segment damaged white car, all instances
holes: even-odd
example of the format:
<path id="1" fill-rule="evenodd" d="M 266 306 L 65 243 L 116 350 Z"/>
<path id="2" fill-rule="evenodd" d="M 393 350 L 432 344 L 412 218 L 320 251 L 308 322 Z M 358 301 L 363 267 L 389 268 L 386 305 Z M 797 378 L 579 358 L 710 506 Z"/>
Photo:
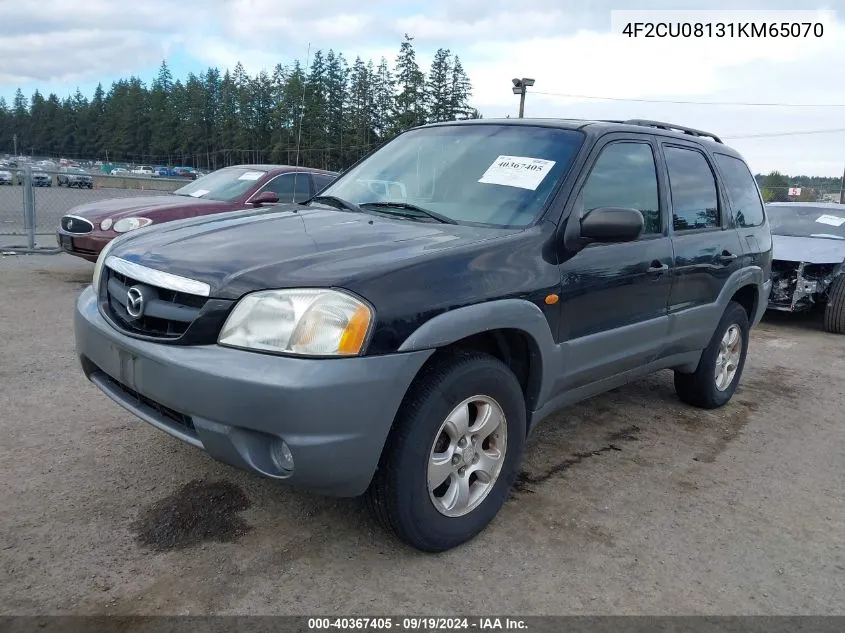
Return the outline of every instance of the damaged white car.
<path id="1" fill-rule="evenodd" d="M 793 312 L 801 312 L 824 308 L 824 327 L 829 332 L 845 334 L 845 205 L 829 203 L 771 203 L 766 206 L 773 242 L 772 287 L 768 308 L 774 310 Z"/>

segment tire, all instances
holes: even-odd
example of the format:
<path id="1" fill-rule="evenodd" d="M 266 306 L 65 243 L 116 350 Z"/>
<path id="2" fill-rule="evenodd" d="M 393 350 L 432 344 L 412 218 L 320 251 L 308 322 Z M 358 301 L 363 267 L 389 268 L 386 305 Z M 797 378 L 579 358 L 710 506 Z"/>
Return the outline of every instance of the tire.
<path id="1" fill-rule="evenodd" d="M 827 303 L 825 308 L 824 327 L 827 332 L 838 334 L 845 334 L 845 273 L 840 273 L 833 281 L 830 286 Z"/>
<path id="2" fill-rule="evenodd" d="M 685 403 L 702 409 L 714 409 L 725 405 L 732 397 L 740 381 L 747 355 L 749 336 L 749 324 L 748 315 L 744 307 L 732 301 L 728 305 L 708 345 L 702 354 L 696 371 L 692 373 L 681 373 L 676 371 L 674 375 L 674 384 L 677 395 Z M 720 356 L 723 339 L 731 328 L 735 328 L 741 347 L 728 366 L 732 364 L 735 368 L 732 375 L 725 373 L 726 382 L 720 385 L 716 371 Z"/>
<path id="3" fill-rule="evenodd" d="M 505 502 L 519 469 L 526 433 L 526 405 L 520 384 L 508 367 L 492 356 L 474 352 L 455 352 L 436 359 L 423 369 L 406 394 L 387 439 L 377 471 L 365 496 L 370 510 L 377 520 L 406 544 L 424 552 L 439 552 L 451 549 L 473 538 L 485 529 Z M 476 458 L 442 429 L 457 407 L 468 412 L 470 434 L 473 426 L 475 406 L 461 407 L 467 400 L 485 399 L 481 406 L 495 417 L 498 411 L 505 417 L 485 441 L 475 443 Z M 429 466 L 435 450 L 440 454 L 449 453 L 454 457 L 441 462 L 445 472 L 451 471 L 440 486 L 430 491 L 428 482 Z M 479 469 L 475 464 L 497 452 L 495 442 L 501 442 L 498 452 L 503 455 L 489 471 L 499 473 L 488 484 L 473 471 Z M 469 491 L 470 505 L 459 504 L 448 514 L 449 491 L 459 490 Z M 470 460 L 466 467 L 462 459 Z"/>

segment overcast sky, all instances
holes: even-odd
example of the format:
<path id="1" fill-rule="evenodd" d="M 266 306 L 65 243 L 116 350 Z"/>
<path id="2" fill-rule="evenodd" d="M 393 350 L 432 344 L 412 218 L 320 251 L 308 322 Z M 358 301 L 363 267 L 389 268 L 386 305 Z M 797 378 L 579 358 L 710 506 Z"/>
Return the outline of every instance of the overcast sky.
<path id="1" fill-rule="evenodd" d="M 526 102 L 526 117 L 608 118 L 645 118 L 665 120 L 709 130 L 726 137 L 798 131 L 841 130 L 822 134 L 730 139 L 730 143 L 745 155 L 754 171 L 767 172 L 774 169 L 793 174 L 840 176 L 845 166 L 845 107 L 754 107 L 656 103 L 651 100 L 760 103 L 845 104 L 845 0 L 698 1 L 594 0 L 588 10 L 583 0 L 369 0 L 368 4 L 337 0 L 206 0 L 188 3 L 165 0 L 0 0 L 0 93 L 9 101 L 18 86 L 29 96 L 35 88 L 65 96 L 79 88 L 89 96 L 99 80 L 107 88 L 114 79 L 134 73 L 149 81 L 165 57 L 177 78 L 213 65 L 223 69 L 241 61 L 250 73 L 299 58 L 304 64 L 308 47 L 342 51 L 348 60 L 387 57 L 392 63 L 404 32 L 413 36 L 424 70 L 438 46 L 459 54 L 475 87 L 472 102 L 487 118 L 517 114 L 518 99 L 511 91 L 510 78 L 524 75 L 537 81 Z M 659 39 L 627 38 L 611 30 L 611 9 L 691 9 L 709 5 L 713 9 L 818 10 L 825 36 L 805 39 Z M 615 100 L 560 96 L 542 93 L 611 98 Z"/>

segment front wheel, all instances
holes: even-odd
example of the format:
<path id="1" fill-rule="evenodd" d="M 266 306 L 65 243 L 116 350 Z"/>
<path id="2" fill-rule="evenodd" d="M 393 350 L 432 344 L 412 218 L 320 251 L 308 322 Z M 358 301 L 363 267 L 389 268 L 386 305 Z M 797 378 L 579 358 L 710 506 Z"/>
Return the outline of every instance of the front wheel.
<path id="1" fill-rule="evenodd" d="M 456 352 L 437 359 L 424 369 L 412 385 L 401 406 L 385 446 L 381 461 L 367 494 L 370 509 L 378 520 L 406 543 L 422 551 L 439 552 L 453 548 L 471 539 L 484 530 L 503 505 L 518 472 L 526 433 L 526 407 L 520 384 L 508 367 L 492 356 L 474 352 Z"/>
<path id="2" fill-rule="evenodd" d="M 690 374 L 675 372 L 674 379 L 675 390 L 680 399 L 688 404 L 705 409 L 713 409 L 725 405 L 732 397 L 739 383 L 746 359 L 749 339 L 749 324 L 748 315 L 744 307 L 732 301 L 728 305 L 708 345 L 702 354 L 696 371 Z"/>
<path id="3" fill-rule="evenodd" d="M 830 286 L 827 303 L 825 307 L 824 326 L 827 332 L 839 334 L 845 334 L 845 273 L 837 276 L 833 281 Z"/>

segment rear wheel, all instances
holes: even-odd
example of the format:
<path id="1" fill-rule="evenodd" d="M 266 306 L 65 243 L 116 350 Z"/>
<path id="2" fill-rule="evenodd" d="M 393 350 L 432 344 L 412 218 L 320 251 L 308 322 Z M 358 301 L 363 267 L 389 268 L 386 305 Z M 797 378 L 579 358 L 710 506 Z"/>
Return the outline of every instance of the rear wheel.
<path id="1" fill-rule="evenodd" d="M 484 530 L 503 505 L 518 471 L 526 432 L 526 409 L 521 387 L 509 368 L 492 356 L 473 352 L 458 352 L 436 360 L 415 380 L 402 404 L 384 449 L 381 461 L 367 494 L 369 507 L 377 519 L 406 543 L 422 551 L 437 552 L 453 548 L 471 539 Z"/>
<path id="2" fill-rule="evenodd" d="M 692 373 L 683 373 L 675 372 L 674 379 L 675 390 L 680 399 L 688 404 L 701 408 L 710 409 L 721 407 L 731 399 L 739 383 L 746 359 L 749 337 L 749 324 L 748 315 L 744 307 L 732 301 L 728 305 L 708 345 L 703 352 L 696 371 Z"/>
<path id="3" fill-rule="evenodd" d="M 830 286 L 827 304 L 825 308 L 825 313 L 824 324 L 827 332 L 839 334 L 845 334 L 845 272 L 835 278 Z"/>

